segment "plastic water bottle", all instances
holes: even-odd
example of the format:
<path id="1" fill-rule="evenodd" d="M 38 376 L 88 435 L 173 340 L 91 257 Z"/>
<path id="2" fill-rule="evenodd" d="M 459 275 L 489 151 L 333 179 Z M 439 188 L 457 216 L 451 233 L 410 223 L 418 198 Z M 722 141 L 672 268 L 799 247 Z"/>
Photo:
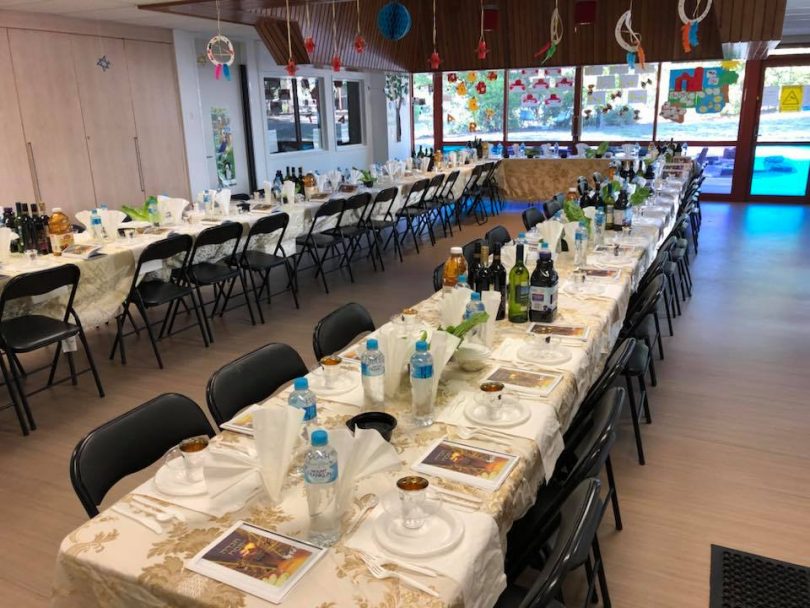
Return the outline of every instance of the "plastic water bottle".
<path id="1" fill-rule="evenodd" d="M 455 284 L 454 289 L 466 288 L 470 288 L 468 281 L 468 277 L 467 274 L 462 274 L 458 276 L 456 286 Z"/>
<path id="2" fill-rule="evenodd" d="M 525 158 L 526 156 L 526 148 L 525 144 L 521 141 L 519 148 L 519 154 L 520 158 Z"/>
<path id="3" fill-rule="evenodd" d="M 335 543 L 340 535 L 340 519 L 336 502 L 336 484 L 338 477 L 338 462 L 336 450 L 328 444 L 328 432 L 322 429 L 318 429 L 312 433 L 311 446 L 304 458 L 304 478 L 310 518 L 310 529 L 309 538 L 313 543 L 323 546 L 329 546 Z"/>
<path id="4" fill-rule="evenodd" d="M 587 264 L 588 232 L 586 223 L 581 219 L 575 233 L 575 258 L 574 262 L 576 267 L 582 267 Z"/>
<path id="5" fill-rule="evenodd" d="M 317 423 L 317 413 L 316 396 L 309 388 L 307 379 L 303 377 L 295 378 L 293 386 L 294 390 L 289 394 L 288 401 L 288 405 L 304 410 L 304 436 L 307 440 L 314 433 L 311 433 Z"/>
<path id="6" fill-rule="evenodd" d="M 379 349 L 378 340 L 369 338 L 366 342 L 366 349 L 361 358 L 361 367 L 362 381 L 364 393 L 364 405 L 366 409 L 378 411 L 382 411 L 384 407 L 384 389 L 385 367 L 385 359 L 383 354 Z"/>
<path id="7" fill-rule="evenodd" d="M 467 304 L 463 315 L 463 319 L 466 320 L 472 316 L 480 312 L 485 312 L 485 308 L 483 303 L 481 300 L 481 294 L 477 292 L 472 292 L 470 300 Z"/>
<path id="8" fill-rule="evenodd" d="M 605 213 L 601 206 L 596 209 L 594 220 L 594 245 L 601 245 L 604 241 L 605 224 L 606 218 Z"/>
<path id="9" fill-rule="evenodd" d="M 152 198 L 147 205 L 147 211 L 150 223 L 154 226 L 158 226 L 160 220 L 158 211 L 157 202 Z"/>
<path id="10" fill-rule="evenodd" d="M 102 222 L 101 218 L 98 213 L 97 209 L 93 209 L 91 212 L 90 227 L 92 237 L 95 242 L 104 242 L 104 234 Z"/>
<path id="11" fill-rule="evenodd" d="M 433 384 L 433 357 L 428 351 L 428 343 L 421 340 L 416 343 L 416 352 L 411 356 L 410 363 L 411 388 L 412 392 L 412 410 L 414 421 L 417 426 L 430 426 L 434 421 Z"/>
<path id="12" fill-rule="evenodd" d="M 519 232 L 516 240 L 515 241 L 515 245 L 523 244 L 525 248 L 527 243 L 526 234 L 525 232 Z"/>

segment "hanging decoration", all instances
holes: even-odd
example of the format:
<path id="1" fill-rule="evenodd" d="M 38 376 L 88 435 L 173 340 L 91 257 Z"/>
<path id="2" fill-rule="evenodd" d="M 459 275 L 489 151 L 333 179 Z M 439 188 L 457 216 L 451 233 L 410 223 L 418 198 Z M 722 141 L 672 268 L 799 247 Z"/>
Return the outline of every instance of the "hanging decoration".
<path id="1" fill-rule="evenodd" d="M 479 60 L 484 60 L 489 52 L 485 38 L 484 31 L 485 33 L 485 13 L 483 0 L 480 0 L 480 35 L 478 44 L 476 49 L 476 53 Z"/>
<path id="2" fill-rule="evenodd" d="M 645 67 L 645 54 L 641 44 L 641 36 L 632 29 L 632 1 L 629 9 L 622 14 L 616 24 L 615 31 L 615 38 L 620 47 L 626 51 L 626 60 L 628 65 L 631 69 L 635 69 L 637 61 L 643 70 Z M 629 41 L 625 39 L 625 34 L 627 34 Z"/>
<path id="3" fill-rule="evenodd" d="M 550 26 L 550 40 L 540 49 L 534 55 L 535 59 L 543 56 L 541 63 L 544 64 L 554 55 L 562 39 L 563 33 L 563 27 L 558 6 L 558 0 L 555 0 L 555 7 L 552 12 Z"/>
<path id="4" fill-rule="evenodd" d="M 377 22 L 378 29 L 384 38 L 394 41 L 404 38 L 410 30 L 412 23 L 411 15 L 405 6 L 396 0 L 392 0 L 383 6 L 378 13 Z"/>
<path id="5" fill-rule="evenodd" d="M 456 93 L 460 96 L 466 96 L 468 92 L 467 86 L 464 82 L 461 82 L 457 85 L 456 89 Z"/>
<path id="6" fill-rule="evenodd" d="M 481 95 L 485 94 L 487 90 L 487 86 L 486 85 L 483 81 L 479 81 L 475 87 L 478 94 Z"/>
<path id="7" fill-rule="evenodd" d="M 336 30 L 336 0 L 332 0 L 331 6 L 332 12 L 332 27 L 333 49 L 333 55 L 330 63 L 334 72 L 339 72 L 342 64 L 340 56 L 338 52 Z"/>
<path id="8" fill-rule="evenodd" d="M 360 0 L 356 0 L 357 26 L 357 30 L 356 35 L 354 41 L 354 46 L 355 50 L 358 54 L 362 54 L 365 50 L 366 42 L 364 38 L 361 33 L 360 18 L 361 18 L 360 7 Z"/>
<path id="9" fill-rule="evenodd" d="M 291 43 L 291 32 L 290 17 L 289 0 L 285 0 L 286 14 L 287 37 L 288 47 L 288 61 L 286 67 L 286 71 L 289 76 L 294 76 L 297 71 L 297 66 L 293 58 Z"/>
<path id="10" fill-rule="evenodd" d="M 305 27 L 308 34 L 307 35 L 304 40 L 304 45 L 306 50 L 309 55 L 313 54 L 316 48 L 316 44 L 312 35 L 309 0 L 306 1 L 305 8 Z M 288 18 L 288 25 L 289 23 L 289 16 Z"/>
<path id="11" fill-rule="evenodd" d="M 687 17 L 685 7 L 685 0 L 679 0 L 678 7 L 678 11 L 679 17 L 682 23 L 681 32 L 681 36 L 682 46 L 685 53 L 690 53 L 692 48 L 699 45 L 698 32 L 699 25 L 707 16 L 712 6 L 713 0 L 705 0 L 706 4 L 702 13 L 698 14 L 702 0 L 695 0 L 695 7 L 693 13 L 692 18 Z"/>
<path id="12" fill-rule="evenodd" d="M 442 60 L 437 50 L 436 41 L 437 34 L 436 21 L 436 0 L 433 0 L 432 7 L 433 14 L 432 17 L 432 31 L 433 51 L 430 56 L 428 62 L 431 70 L 438 70 Z"/>
<path id="13" fill-rule="evenodd" d="M 207 44 L 206 51 L 207 58 L 215 67 L 215 78 L 219 80 L 223 74 L 227 80 L 231 80 L 230 67 L 234 62 L 235 54 L 232 42 L 226 37 L 221 34 L 220 19 L 220 9 L 218 0 L 216 3 L 217 27 L 217 34 L 212 37 Z"/>

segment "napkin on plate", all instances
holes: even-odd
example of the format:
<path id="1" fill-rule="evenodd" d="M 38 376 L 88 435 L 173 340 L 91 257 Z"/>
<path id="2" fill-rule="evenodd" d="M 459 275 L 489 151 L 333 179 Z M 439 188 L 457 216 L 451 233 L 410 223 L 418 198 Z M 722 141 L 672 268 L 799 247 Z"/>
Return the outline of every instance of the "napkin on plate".
<path id="1" fill-rule="evenodd" d="M 172 198 L 160 195 L 157 198 L 158 211 L 161 217 L 162 224 L 176 225 L 181 223 L 183 212 L 189 203 L 185 199 L 179 198 Z"/>
<path id="2" fill-rule="evenodd" d="M 564 225 L 565 236 L 567 241 L 569 245 L 569 249 L 573 251 L 576 235 L 576 231 L 579 226 L 579 222 L 574 221 L 572 222 L 566 222 Z"/>
<path id="3" fill-rule="evenodd" d="M 555 221 L 546 221 L 537 225 L 536 227 L 542 239 L 548 244 L 549 250 L 553 253 L 557 251 L 563 229 L 562 223 Z"/>
<path id="4" fill-rule="evenodd" d="M 481 296 L 484 307 L 489 317 L 481 333 L 485 345 L 491 347 L 493 343 L 495 335 L 495 324 L 497 315 L 501 300 L 501 292 L 491 290 L 482 292 Z"/>
<path id="5" fill-rule="evenodd" d="M 338 453 L 338 480 L 336 488 L 336 503 L 338 507 L 338 512 L 342 513 L 351 506 L 356 483 L 359 479 L 383 471 L 401 466 L 400 458 L 394 447 L 384 439 L 378 431 L 373 429 L 365 429 L 357 427 L 354 432 L 354 436 L 347 428 L 332 429 L 329 433 L 329 441 Z"/>
<path id="6" fill-rule="evenodd" d="M 446 293 L 442 294 L 440 309 L 441 326 L 446 327 L 457 326 L 463 319 L 463 315 L 467 304 L 469 303 L 472 291 L 471 289 L 462 287 L 457 287 Z"/>
<path id="7" fill-rule="evenodd" d="M 548 481 L 552 476 L 558 459 L 564 448 L 564 443 L 555 409 L 548 403 L 521 395 L 519 400 L 529 408 L 531 414 L 528 420 L 518 425 L 507 427 L 498 427 L 498 431 L 507 434 L 534 440 L 540 452 L 545 477 Z M 441 412 L 437 417 L 437 421 L 456 426 L 467 426 L 475 423 L 468 419 L 464 413 L 464 409 L 475 397 L 475 393 L 467 390 L 458 394 Z"/>
<path id="8" fill-rule="evenodd" d="M 295 447 L 301 437 L 301 431 L 304 414 L 304 410 L 287 405 L 276 404 L 258 409 L 253 415 L 254 436 L 260 469 L 265 488 L 272 502 L 277 505 L 281 500 L 282 488 L 294 455 Z"/>
<path id="9" fill-rule="evenodd" d="M 385 396 L 390 399 L 394 397 L 400 385 L 408 359 L 414 351 L 416 342 L 405 335 L 400 334 L 398 328 L 391 324 L 387 324 L 378 331 L 378 340 L 379 348 L 385 359 Z"/>
<path id="10" fill-rule="evenodd" d="M 444 331 L 435 331 L 431 338 L 429 351 L 433 358 L 433 397 L 434 403 L 438 388 L 439 380 L 445 367 L 455 352 L 462 340 L 456 336 Z"/>
<path id="11" fill-rule="evenodd" d="M 214 197 L 215 202 L 219 205 L 222 215 L 226 216 L 230 215 L 231 197 L 231 189 L 222 189 L 215 194 Z"/>
<path id="12" fill-rule="evenodd" d="M 464 527 L 464 533 L 458 545 L 448 552 L 424 558 L 403 558 L 397 555 L 389 556 L 431 568 L 453 580 L 457 585 L 467 608 L 481 608 L 494 606 L 506 586 L 503 564 L 504 556 L 497 526 L 491 515 L 479 512 L 470 513 L 453 510 L 453 514 L 462 520 Z M 380 504 L 372 513 L 364 523 L 346 540 L 345 545 L 349 548 L 377 555 L 387 554 L 375 540 L 374 526 L 376 519 L 385 511 Z M 430 579 L 420 579 L 420 581 L 430 585 Z"/>

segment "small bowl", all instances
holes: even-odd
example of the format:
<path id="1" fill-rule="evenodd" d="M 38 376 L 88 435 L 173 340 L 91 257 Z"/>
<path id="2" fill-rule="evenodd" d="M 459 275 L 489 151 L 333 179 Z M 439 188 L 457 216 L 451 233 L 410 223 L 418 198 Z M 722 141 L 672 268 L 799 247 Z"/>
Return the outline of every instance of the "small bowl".
<path id="1" fill-rule="evenodd" d="M 347 427 L 353 434 L 356 427 L 377 430 L 386 441 L 390 442 L 393 431 L 397 425 L 397 419 L 391 415 L 383 412 L 364 412 L 353 417 L 346 422 Z"/>
<path id="2" fill-rule="evenodd" d="M 471 372 L 482 371 L 488 364 L 491 351 L 489 348 L 481 344 L 466 342 L 465 340 L 454 353 L 453 358 L 461 367 L 464 371 Z"/>

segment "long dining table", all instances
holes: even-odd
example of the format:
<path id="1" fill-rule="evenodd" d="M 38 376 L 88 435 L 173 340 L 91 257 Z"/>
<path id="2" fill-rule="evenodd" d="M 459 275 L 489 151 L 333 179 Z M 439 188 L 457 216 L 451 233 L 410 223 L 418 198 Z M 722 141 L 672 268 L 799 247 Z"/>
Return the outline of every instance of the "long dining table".
<path id="1" fill-rule="evenodd" d="M 381 506 L 351 534 L 343 535 L 285 597 L 282 605 L 296 607 L 492 606 L 505 587 L 504 556 L 506 535 L 513 523 L 533 505 L 539 485 L 551 476 L 563 445 L 562 437 L 616 341 L 633 288 L 655 256 L 658 247 L 674 225 L 686 181 L 668 180 L 635 223 L 631 236 L 610 237 L 625 246 L 620 257 L 590 254 L 589 267 L 614 270 L 606 278 L 590 279 L 587 291 L 572 282 L 573 255 L 558 253 L 555 264 L 561 278 L 557 323 L 587 327 L 584 340 L 563 342 L 572 357 L 554 367 L 530 363 L 514 353 L 533 338 L 526 325 L 497 320 L 490 353 L 483 369 L 470 372 L 453 360 L 442 371 L 436 401 L 437 420 L 429 427 L 417 427 L 410 421 L 410 395 L 405 386 L 385 406 L 400 422 L 391 440 L 401 462 L 394 469 L 359 479 L 354 497 L 372 493 L 381 496 L 394 487 L 395 479 L 413 473 L 412 464 L 436 441 L 446 437 L 485 449 L 501 450 L 517 457 L 517 463 L 497 490 L 485 490 L 461 482 L 431 479 L 446 490 L 471 497 L 480 507 L 457 511 L 466 529 L 462 541 L 447 554 L 426 562 L 438 572 L 438 576 L 414 576 L 434 591 L 432 596 L 393 578 L 378 580 L 371 575 L 355 548 L 369 529 Z M 309 523 L 304 485 L 299 475 L 288 475 L 280 502 L 272 503 L 265 492 L 231 496 L 221 508 L 201 511 L 183 508 L 185 521 L 163 523 L 158 534 L 113 510 L 116 505 L 131 505 L 139 493 L 155 497 L 151 479 L 66 536 L 59 548 L 52 603 L 55 608 L 85 608 L 92 605 L 124 606 L 257 607 L 271 605 L 265 600 L 192 571 L 185 567 L 193 556 L 239 520 L 291 537 L 306 539 Z M 538 422 L 530 433 L 513 434 L 504 448 L 479 439 L 460 439 L 459 399 L 476 391 L 479 383 L 497 368 L 556 374 L 560 380 L 548 395 L 529 400 L 530 420 Z M 339 429 L 360 410 L 356 396 L 318 396 L 318 424 L 327 429 Z M 414 305 L 420 323 L 434 331 L 440 324 L 443 293 L 439 292 Z M 225 430 L 212 442 L 244 449 L 252 445 L 251 437 Z M 286 403 L 289 387 L 260 405 Z M 362 347 L 363 340 L 343 352 L 345 359 Z M 514 246 L 504 247 L 504 260 L 514 260 Z M 345 360 L 346 374 L 360 374 Z M 361 503 L 356 498 L 353 514 Z"/>

